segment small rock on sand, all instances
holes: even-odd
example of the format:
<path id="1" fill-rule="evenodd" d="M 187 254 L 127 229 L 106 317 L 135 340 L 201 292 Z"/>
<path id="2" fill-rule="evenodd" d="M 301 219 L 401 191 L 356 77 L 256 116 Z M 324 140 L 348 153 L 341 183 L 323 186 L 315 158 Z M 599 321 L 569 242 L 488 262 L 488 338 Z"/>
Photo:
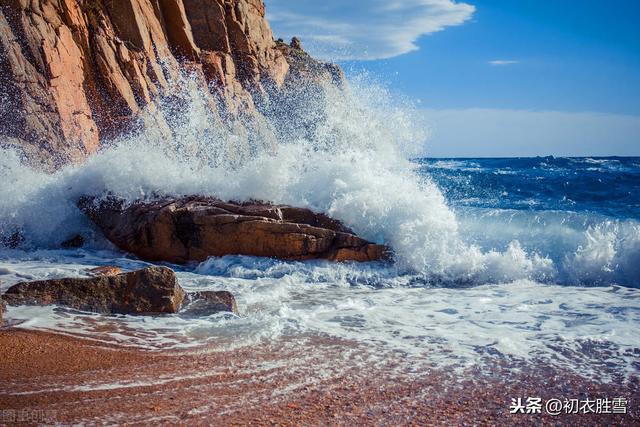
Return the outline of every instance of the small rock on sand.
<path id="1" fill-rule="evenodd" d="M 9 305 L 44 305 L 57 304 L 81 310 L 101 313 L 146 314 L 177 313 L 183 303 L 186 293 L 178 283 L 174 271 L 165 267 L 150 267 L 137 271 L 113 275 L 104 275 L 88 278 L 69 278 L 20 283 L 9 288 L 3 297 Z"/>

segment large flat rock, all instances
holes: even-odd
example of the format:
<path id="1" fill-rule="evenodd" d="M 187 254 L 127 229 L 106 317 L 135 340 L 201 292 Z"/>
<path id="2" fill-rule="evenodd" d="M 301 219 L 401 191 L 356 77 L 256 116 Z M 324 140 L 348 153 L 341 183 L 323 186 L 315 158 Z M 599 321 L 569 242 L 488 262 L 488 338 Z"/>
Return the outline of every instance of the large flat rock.
<path id="1" fill-rule="evenodd" d="M 108 239 L 121 249 L 148 261 L 165 261 L 177 263 L 206 260 L 209 256 L 244 255 L 276 258 L 290 260 L 325 259 L 339 261 L 375 261 L 388 257 L 388 249 L 384 246 L 369 242 L 357 236 L 337 221 L 307 209 L 258 202 L 242 203 L 233 203 L 205 197 L 188 197 L 150 201 L 141 201 L 128 204 L 121 200 L 110 197 L 102 199 L 92 198 L 83 198 L 78 205 L 103 232 Z"/>

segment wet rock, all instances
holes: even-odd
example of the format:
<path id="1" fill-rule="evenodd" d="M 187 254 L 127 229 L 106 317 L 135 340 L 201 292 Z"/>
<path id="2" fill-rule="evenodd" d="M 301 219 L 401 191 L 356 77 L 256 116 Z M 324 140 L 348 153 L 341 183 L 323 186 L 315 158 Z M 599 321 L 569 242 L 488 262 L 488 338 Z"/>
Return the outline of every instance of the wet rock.
<path id="1" fill-rule="evenodd" d="M 237 304 L 235 298 L 230 292 L 224 291 L 201 291 L 187 294 L 184 310 L 184 314 L 199 316 L 208 315 L 220 312 L 230 312 L 239 315 Z"/>
<path id="2" fill-rule="evenodd" d="M 316 60 L 303 50 L 301 44 L 292 39 L 291 44 L 281 43 L 276 43 L 277 49 L 282 52 L 289 66 L 288 72 L 279 89 L 270 93 L 270 110 L 268 114 L 287 119 L 278 121 L 276 128 L 278 135 L 286 140 L 292 135 L 300 135 L 305 138 L 312 140 L 317 137 L 318 125 L 325 122 L 327 115 L 326 103 L 335 102 L 330 92 L 336 88 L 343 89 L 347 87 L 346 78 L 340 67 L 334 64 L 326 63 Z"/>
<path id="3" fill-rule="evenodd" d="M 106 276 L 114 276 L 122 273 L 121 268 L 114 266 L 101 266 L 85 270 L 88 275 L 93 277 Z"/>
<path id="4" fill-rule="evenodd" d="M 141 270 L 114 275 L 104 275 L 91 278 L 69 278 L 20 283 L 9 288 L 3 297 L 9 305 L 49 305 L 53 304 L 67 306 L 80 310 L 100 313 L 147 314 L 175 313 L 180 309 L 185 297 L 185 292 L 179 284 L 173 271 L 165 267 L 149 267 Z"/>
<path id="5" fill-rule="evenodd" d="M 3 300 L 1 294 L 0 296 L 0 327 L 3 323 L 3 315 L 5 308 L 5 304 Z"/>
<path id="6" fill-rule="evenodd" d="M 83 236 L 79 235 L 75 235 L 75 236 L 61 243 L 62 248 L 79 248 L 83 246 L 85 241 L 84 240 Z"/>
<path id="7" fill-rule="evenodd" d="M 103 199 L 87 198 L 80 199 L 79 206 L 103 232 L 107 238 L 122 250 L 132 253 L 145 260 L 181 263 L 206 260 L 209 256 L 246 255 L 292 260 L 325 259 L 339 261 L 374 261 L 386 258 L 389 252 L 386 247 L 369 242 L 357 236 L 337 221 L 307 209 L 256 202 L 242 203 L 233 203 L 205 197 L 189 197 L 136 202 L 129 205 L 118 199 L 108 197 Z"/>

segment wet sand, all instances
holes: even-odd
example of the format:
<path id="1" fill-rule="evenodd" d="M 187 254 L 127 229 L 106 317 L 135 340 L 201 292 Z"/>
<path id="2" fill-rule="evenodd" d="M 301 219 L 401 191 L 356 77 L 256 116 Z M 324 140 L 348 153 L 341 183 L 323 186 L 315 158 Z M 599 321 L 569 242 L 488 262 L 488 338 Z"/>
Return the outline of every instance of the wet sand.
<path id="1" fill-rule="evenodd" d="M 349 342 L 313 337 L 224 351 L 212 345 L 194 350 L 153 352 L 119 347 L 61 335 L 10 328 L 0 329 L 0 424 L 106 423 L 110 424 L 263 425 L 640 425 L 640 388 L 637 379 L 603 384 L 541 366 L 506 367 L 495 366 L 480 373 L 468 369 L 464 375 L 407 362 L 403 354 L 391 354 L 381 358 L 363 346 Z M 571 398 L 575 399 L 624 397 L 629 400 L 628 415 L 585 414 L 552 416 L 547 414 L 508 414 L 512 397 Z"/>

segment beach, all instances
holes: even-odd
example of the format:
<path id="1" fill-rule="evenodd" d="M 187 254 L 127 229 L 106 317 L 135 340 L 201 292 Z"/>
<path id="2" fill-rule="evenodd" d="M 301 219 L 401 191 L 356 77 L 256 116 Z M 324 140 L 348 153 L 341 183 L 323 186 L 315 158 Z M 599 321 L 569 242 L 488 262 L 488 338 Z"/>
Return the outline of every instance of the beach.
<path id="1" fill-rule="evenodd" d="M 638 99 L 635 69 L 638 37 L 628 37 L 629 52 L 618 68 L 630 69 L 631 81 L 600 67 L 614 56 L 595 47 L 618 45 L 590 34 L 557 52 L 556 33 L 548 33 L 539 45 L 552 56 L 526 51 L 534 38 L 514 38 L 529 27 L 546 31 L 554 25 L 533 24 L 539 14 L 513 1 L 494 7 L 465 0 L 287 2 L 272 0 L 14 0 L 0 5 L 0 424 L 91 425 L 640 425 L 640 176 Z M 422 36 L 456 26 L 462 32 L 440 48 L 422 50 L 423 44 L 446 39 Z M 589 60 L 574 63 L 575 79 L 563 66 L 576 51 L 590 46 Z M 561 6 L 532 2 L 554 22 Z M 635 7 L 619 7 L 608 37 Z M 596 29 L 606 12 L 588 4 Z M 497 57 L 506 40 L 513 45 L 513 56 Z M 636 22 L 629 19 L 627 35 L 635 36 Z M 579 30 L 569 18 L 564 35 Z M 484 18 L 493 13 L 502 18 L 495 25 Z"/>
<path id="2" fill-rule="evenodd" d="M 542 366 L 496 367 L 493 373 L 478 373 L 460 378 L 445 370 L 413 370 L 401 356 L 381 364 L 363 364 L 367 350 L 354 343 L 316 337 L 297 343 L 282 343 L 232 351 L 220 351 L 213 346 L 183 351 L 147 351 L 117 347 L 51 333 L 6 328 L 0 331 L 0 354 L 3 361 L 0 373 L 0 406 L 4 423 L 27 421 L 45 424 L 137 424 L 152 422 L 156 424 L 223 425 L 350 425 L 366 423 L 372 425 L 494 425 L 507 422 L 511 425 L 633 425 L 639 421 L 638 407 L 632 403 L 626 415 L 588 413 L 575 415 L 509 414 L 510 398 L 532 396 L 545 399 L 626 396 L 633 402 L 638 402 L 640 388 L 637 381 L 621 384 L 599 384 L 564 372 L 553 372 Z"/>

